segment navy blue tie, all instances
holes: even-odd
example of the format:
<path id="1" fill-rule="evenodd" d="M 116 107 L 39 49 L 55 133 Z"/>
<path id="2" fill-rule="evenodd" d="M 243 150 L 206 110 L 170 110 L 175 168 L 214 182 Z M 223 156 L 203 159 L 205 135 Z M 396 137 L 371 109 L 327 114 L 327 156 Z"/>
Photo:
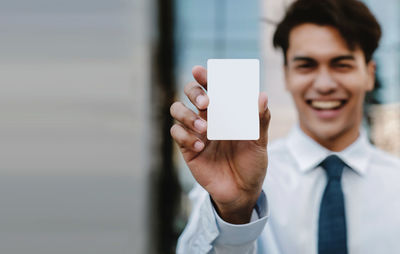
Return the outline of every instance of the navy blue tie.
<path id="1" fill-rule="evenodd" d="M 345 212 L 344 197 L 341 185 L 341 177 L 345 164 L 337 155 L 330 155 L 320 164 L 325 170 L 328 177 L 328 181 L 321 201 L 319 217 L 318 236 L 318 254 L 343 254 L 347 253 L 347 244 L 346 227 Z"/>

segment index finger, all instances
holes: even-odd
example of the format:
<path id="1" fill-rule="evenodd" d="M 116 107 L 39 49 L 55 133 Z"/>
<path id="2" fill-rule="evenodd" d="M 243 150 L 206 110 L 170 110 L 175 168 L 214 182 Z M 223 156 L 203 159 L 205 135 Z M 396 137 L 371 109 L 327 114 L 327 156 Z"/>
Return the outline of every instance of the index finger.
<path id="1" fill-rule="evenodd" d="M 193 76 L 198 83 L 205 89 L 207 90 L 207 70 L 203 67 L 198 65 L 193 67 L 192 72 Z"/>

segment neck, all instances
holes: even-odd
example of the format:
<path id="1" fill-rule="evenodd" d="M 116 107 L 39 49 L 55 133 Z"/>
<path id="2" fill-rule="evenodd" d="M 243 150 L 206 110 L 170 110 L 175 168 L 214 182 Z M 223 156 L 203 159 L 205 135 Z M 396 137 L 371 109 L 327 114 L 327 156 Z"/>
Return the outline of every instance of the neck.
<path id="1" fill-rule="evenodd" d="M 352 128 L 348 130 L 343 130 L 343 131 L 336 134 L 336 135 L 320 137 L 310 132 L 307 129 L 303 128 L 300 124 L 300 127 L 305 134 L 307 135 L 319 144 L 329 150 L 335 152 L 339 152 L 344 150 L 356 141 L 360 134 L 359 132 L 359 128 Z"/>

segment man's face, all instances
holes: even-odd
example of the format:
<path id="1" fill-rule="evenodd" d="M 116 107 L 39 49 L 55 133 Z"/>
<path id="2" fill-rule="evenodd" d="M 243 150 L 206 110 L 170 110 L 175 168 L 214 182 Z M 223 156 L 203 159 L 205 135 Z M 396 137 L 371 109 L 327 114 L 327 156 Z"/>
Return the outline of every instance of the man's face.
<path id="1" fill-rule="evenodd" d="M 287 64 L 285 68 L 286 88 L 291 94 L 297 107 L 300 126 L 305 133 L 324 146 L 332 150 L 340 151 L 352 143 L 358 136 L 359 126 L 362 119 L 362 109 L 365 93 L 373 89 L 375 66 L 373 61 L 366 63 L 363 51 L 357 47 L 351 51 L 337 29 L 329 26 L 323 26 L 307 23 L 295 27 L 290 33 L 289 40 L 289 47 L 287 51 Z"/>

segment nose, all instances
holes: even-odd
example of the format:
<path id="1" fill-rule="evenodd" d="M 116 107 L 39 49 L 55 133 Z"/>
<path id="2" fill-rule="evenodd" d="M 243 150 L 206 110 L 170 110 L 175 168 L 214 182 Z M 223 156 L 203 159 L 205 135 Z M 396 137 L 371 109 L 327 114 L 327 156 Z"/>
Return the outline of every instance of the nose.
<path id="1" fill-rule="evenodd" d="M 314 81 L 313 86 L 320 94 L 329 94 L 333 92 L 337 89 L 337 83 L 333 78 L 331 74 L 328 70 L 324 69 L 321 69 L 317 74 Z"/>

